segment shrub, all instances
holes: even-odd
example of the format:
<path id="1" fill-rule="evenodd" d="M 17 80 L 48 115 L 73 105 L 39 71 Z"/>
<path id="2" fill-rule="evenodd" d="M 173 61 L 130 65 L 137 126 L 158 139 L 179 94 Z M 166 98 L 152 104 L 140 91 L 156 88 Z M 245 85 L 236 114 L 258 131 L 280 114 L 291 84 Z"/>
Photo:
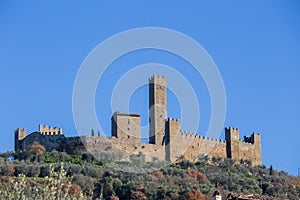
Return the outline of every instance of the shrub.
<path id="1" fill-rule="evenodd" d="M 14 175 L 15 169 L 14 165 L 13 165 L 9 163 L 5 163 L 5 164 L 1 166 L 1 174 L 5 176 L 10 176 Z"/>
<path id="2" fill-rule="evenodd" d="M 94 186 L 94 180 L 90 177 L 84 176 L 81 174 L 73 176 L 72 181 L 72 183 L 74 183 L 80 186 L 83 192 L 87 194 L 91 194 L 93 190 Z"/>
<path id="3" fill-rule="evenodd" d="M 38 156 L 42 155 L 46 151 L 45 147 L 38 142 L 34 142 L 34 143 L 30 145 L 29 152 L 32 153 L 33 153 Z"/>
<path id="4" fill-rule="evenodd" d="M 39 184 L 35 182 L 34 186 L 30 186 L 30 183 L 26 177 L 22 174 L 12 180 L 12 184 L 13 184 L 11 188 L 6 188 L 6 190 L 0 192 L 0 199 L 23 199 L 21 200 L 39 199 L 49 200 L 56 199 L 67 199 L 65 200 L 74 199 L 90 199 L 90 197 L 84 195 L 80 192 L 79 187 L 68 182 L 65 171 L 62 166 L 60 172 L 55 172 L 53 167 L 50 167 L 50 176 L 43 179 L 43 183 Z"/>

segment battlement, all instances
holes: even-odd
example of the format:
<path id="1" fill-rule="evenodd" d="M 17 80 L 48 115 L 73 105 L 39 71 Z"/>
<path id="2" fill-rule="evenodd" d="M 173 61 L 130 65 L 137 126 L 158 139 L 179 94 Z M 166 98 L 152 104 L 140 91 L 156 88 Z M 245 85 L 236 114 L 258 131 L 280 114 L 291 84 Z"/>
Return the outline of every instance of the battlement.
<path id="1" fill-rule="evenodd" d="M 22 140 L 27 136 L 27 132 L 26 128 L 17 128 L 15 132 L 15 139 L 16 141 L 21 140 Z"/>
<path id="2" fill-rule="evenodd" d="M 63 135 L 62 130 L 62 128 L 59 128 L 45 125 L 45 126 L 41 124 L 39 124 L 39 128 L 38 132 L 43 135 Z"/>
<path id="3" fill-rule="evenodd" d="M 18 134 L 22 134 L 26 135 L 27 133 L 27 129 L 25 128 L 17 128 L 16 132 L 20 133 Z"/>
<path id="4" fill-rule="evenodd" d="M 244 143 L 248 143 L 255 144 L 256 142 L 260 142 L 260 134 L 252 133 L 250 137 L 246 136 L 244 136 L 244 140 L 243 141 Z"/>
<path id="5" fill-rule="evenodd" d="M 206 136 L 202 136 L 196 133 L 193 133 L 185 131 L 180 131 L 180 135 L 184 138 L 182 139 L 191 139 L 195 140 L 194 139 L 202 141 L 211 141 L 223 143 L 227 143 L 225 142 L 227 141 L 219 139 L 215 138 L 213 138 Z"/>
<path id="6" fill-rule="evenodd" d="M 164 121 L 171 122 L 169 121 L 174 122 L 180 122 L 180 120 L 176 118 L 168 118 Z"/>
<path id="7" fill-rule="evenodd" d="M 160 79 L 166 81 L 166 76 L 162 75 L 164 76 L 156 75 L 152 75 L 149 79 L 149 81 L 158 80 Z"/>
<path id="8" fill-rule="evenodd" d="M 227 128 L 224 129 L 230 131 L 230 130 L 233 131 L 239 131 L 239 129 L 234 127 L 230 127 L 230 126 Z"/>

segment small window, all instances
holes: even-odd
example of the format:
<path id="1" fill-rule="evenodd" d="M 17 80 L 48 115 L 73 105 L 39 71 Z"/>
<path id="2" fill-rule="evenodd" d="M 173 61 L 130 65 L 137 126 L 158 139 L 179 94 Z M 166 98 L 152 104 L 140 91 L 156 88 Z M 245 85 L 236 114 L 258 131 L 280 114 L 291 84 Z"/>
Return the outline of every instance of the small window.
<path id="1" fill-rule="evenodd" d="M 130 124 L 130 119 L 128 119 L 128 124 Z"/>
<path id="2" fill-rule="evenodd" d="M 127 130 L 129 131 L 130 130 L 129 126 Z"/>
<path id="3" fill-rule="evenodd" d="M 128 136 L 127 136 L 129 140 L 130 138 L 129 134 Z"/>
<path id="4" fill-rule="evenodd" d="M 160 115 L 160 118 L 162 118 L 162 115 Z"/>

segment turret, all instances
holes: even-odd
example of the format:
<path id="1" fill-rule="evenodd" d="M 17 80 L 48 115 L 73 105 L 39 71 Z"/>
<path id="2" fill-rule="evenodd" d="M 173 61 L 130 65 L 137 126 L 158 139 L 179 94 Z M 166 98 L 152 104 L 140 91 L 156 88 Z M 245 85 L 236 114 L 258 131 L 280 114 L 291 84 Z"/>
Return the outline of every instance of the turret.
<path id="1" fill-rule="evenodd" d="M 262 165 L 262 161 L 261 146 L 261 135 L 259 134 L 253 133 L 252 135 L 254 143 L 253 143 L 255 147 L 254 154 L 254 158 L 255 158 L 252 162 L 253 165 Z"/>
<path id="2" fill-rule="evenodd" d="M 17 128 L 15 131 L 15 140 L 14 138 L 15 142 L 14 140 L 15 146 L 15 151 L 20 150 L 22 150 L 23 149 L 21 145 L 22 143 L 21 141 L 26 137 L 27 133 L 26 128 L 20 129 L 22 128 Z"/>
<path id="3" fill-rule="evenodd" d="M 226 147 L 227 157 L 235 160 L 239 160 L 240 156 L 239 155 L 239 146 L 240 136 L 240 132 L 238 128 L 230 127 L 229 128 L 225 128 L 225 133 Z"/>
<path id="4" fill-rule="evenodd" d="M 150 126 L 149 133 L 149 142 L 152 144 L 162 144 L 163 136 L 164 138 L 165 121 L 167 117 L 167 98 L 166 93 L 167 89 L 166 84 L 166 77 L 164 76 L 158 76 L 154 75 L 149 78 L 149 114 L 150 112 L 149 121 Z"/>
<path id="5" fill-rule="evenodd" d="M 176 159 L 176 155 L 177 157 L 180 153 L 180 149 L 176 145 L 177 142 L 183 142 L 181 141 L 177 141 L 180 133 L 180 120 L 171 118 L 168 118 L 165 122 L 165 135 L 164 139 L 165 149 L 165 160 L 172 162 L 174 162 Z"/>

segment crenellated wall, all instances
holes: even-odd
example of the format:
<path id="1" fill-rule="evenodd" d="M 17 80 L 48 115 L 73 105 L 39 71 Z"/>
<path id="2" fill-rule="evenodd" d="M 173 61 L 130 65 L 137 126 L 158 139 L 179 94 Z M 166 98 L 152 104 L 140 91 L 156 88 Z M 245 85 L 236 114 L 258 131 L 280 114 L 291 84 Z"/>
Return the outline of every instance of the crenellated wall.
<path id="1" fill-rule="evenodd" d="M 240 138 L 240 132 L 238 128 L 230 127 L 225 129 L 225 141 L 220 140 L 198 135 L 199 134 L 185 132 L 180 130 L 180 119 L 167 118 L 167 94 L 166 77 L 153 75 L 149 79 L 149 143 L 141 143 L 140 139 L 141 137 L 140 116 L 137 114 L 127 114 L 116 112 L 112 115 L 111 122 L 112 128 L 111 137 L 95 136 L 70 137 L 66 138 L 63 134 L 61 128 L 41 125 L 40 123 L 38 131 L 26 135 L 26 129 L 22 129 L 18 128 L 15 132 L 15 150 L 28 150 L 30 146 L 34 141 L 39 142 L 46 147 L 48 152 L 54 149 L 76 154 L 80 154 L 85 151 L 93 151 L 120 150 L 126 154 L 142 152 L 146 156 L 146 160 L 149 161 L 154 158 L 175 162 L 183 158 L 192 162 L 197 161 L 199 155 L 204 155 L 227 158 L 230 158 L 237 161 L 250 159 L 254 165 L 262 165 L 261 148 L 261 135 L 253 133 L 249 138 L 245 136 L 243 142 Z"/>
<path id="2" fill-rule="evenodd" d="M 60 135 L 64 134 L 62 132 L 62 128 L 60 128 L 49 126 L 49 128 L 46 124 L 45 127 L 43 124 L 39 124 L 39 128 L 38 132 L 43 135 Z"/>
<path id="3" fill-rule="evenodd" d="M 65 137 L 64 135 L 56 134 L 42 134 L 40 130 L 27 135 L 26 134 L 26 129 L 17 129 L 15 132 L 15 150 L 29 150 L 30 146 L 33 142 L 38 142 L 44 146 L 48 152 L 55 149 L 61 151 L 65 151 L 72 154 L 80 154 L 87 151 L 93 152 L 102 151 L 114 151 L 118 150 L 123 152 L 129 159 L 129 154 L 137 154 L 140 152 L 146 156 L 146 161 L 150 161 L 154 159 L 165 160 L 172 162 L 176 162 L 183 158 L 194 162 L 198 159 L 200 155 L 204 155 L 227 158 L 231 158 L 237 161 L 250 159 L 254 165 L 261 165 L 262 163 L 261 156 L 260 135 L 254 133 L 249 137 L 244 137 L 244 141 L 240 140 L 240 134 L 239 129 L 231 127 L 225 129 L 225 141 L 211 138 L 192 133 L 186 132 L 180 130 L 180 120 L 171 118 L 168 118 L 165 122 L 165 135 L 163 139 L 163 145 L 159 144 L 142 143 L 133 138 L 123 137 L 125 138 L 97 136 Z"/>
<path id="4" fill-rule="evenodd" d="M 237 161 L 244 160 L 248 159 L 251 160 L 253 165 L 262 165 L 261 147 L 260 135 L 258 134 L 253 133 L 250 137 L 245 136 L 243 142 L 240 138 L 240 132 L 238 128 L 230 127 L 229 128 L 225 128 L 225 134 L 227 149 L 227 157 L 233 159 Z"/>
<path id="5" fill-rule="evenodd" d="M 226 157 L 226 142 L 221 140 L 214 139 L 196 134 L 183 131 L 180 131 L 180 122 L 178 119 L 174 119 L 168 118 L 166 121 L 166 146 L 165 144 L 166 150 L 166 160 L 173 162 L 176 162 L 182 155 L 186 159 L 194 162 L 198 159 L 199 155 L 204 154 L 212 156 L 221 157 Z"/>

